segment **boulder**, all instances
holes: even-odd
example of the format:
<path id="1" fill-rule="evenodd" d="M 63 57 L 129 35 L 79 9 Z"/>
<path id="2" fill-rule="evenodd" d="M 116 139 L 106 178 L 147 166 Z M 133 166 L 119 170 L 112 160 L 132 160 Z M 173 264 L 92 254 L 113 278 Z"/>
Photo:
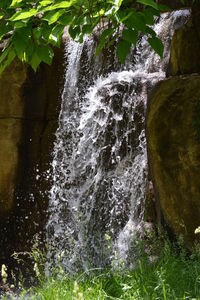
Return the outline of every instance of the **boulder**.
<path id="1" fill-rule="evenodd" d="M 199 57 L 200 49 L 200 40 L 198 37 L 198 32 L 199 24 L 195 20 L 198 18 L 193 16 L 193 20 L 191 18 L 187 24 L 176 30 L 171 43 L 170 65 L 169 67 L 170 71 L 170 75 L 174 76 L 177 75 L 181 75 L 195 73 L 200 72 L 200 61 Z"/>
<path id="2" fill-rule="evenodd" d="M 148 108 L 146 133 L 147 137 L 148 152 L 150 169 L 153 180 L 157 202 L 160 206 L 161 213 L 163 216 L 164 220 L 176 235 L 183 235 L 187 246 L 191 247 L 195 238 L 194 231 L 200 224 L 200 186 L 199 182 L 200 178 L 200 75 L 193 75 L 172 77 L 157 84 L 152 93 Z"/>

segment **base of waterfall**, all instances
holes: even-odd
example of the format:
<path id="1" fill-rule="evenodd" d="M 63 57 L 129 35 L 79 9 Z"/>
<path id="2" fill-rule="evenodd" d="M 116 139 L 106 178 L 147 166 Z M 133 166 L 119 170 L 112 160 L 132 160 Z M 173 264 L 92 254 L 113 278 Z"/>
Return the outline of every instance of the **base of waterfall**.
<path id="1" fill-rule="evenodd" d="M 34 264 L 34 269 L 38 284 L 28 289 L 22 287 L 23 283 L 23 279 L 17 293 L 12 292 L 12 288 L 6 282 L 3 287 L 7 286 L 5 290 L 0 289 L 0 293 L 1 299 L 10 299 L 21 300 L 25 299 L 66 300 L 90 300 L 119 299 L 145 300 L 170 299 L 200 299 L 200 288 L 199 284 L 200 272 L 200 244 L 190 254 L 186 252 L 181 239 L 175 243 L 170 242 L 165 235 L 155 237 L 149 236 L 144 242 L 138 241 L 138 250 L 140 254 L 135 265 L 134 269 L 130 270 L 129 268 L 115 270 L 98 268 L 89 270 L 89 272 L 78 273 L 73 275 L 65 274 L 61 265 L 56 267 L 48 278 L 44 274 L 41 267 L 43 263 L 38 262 Z"/>

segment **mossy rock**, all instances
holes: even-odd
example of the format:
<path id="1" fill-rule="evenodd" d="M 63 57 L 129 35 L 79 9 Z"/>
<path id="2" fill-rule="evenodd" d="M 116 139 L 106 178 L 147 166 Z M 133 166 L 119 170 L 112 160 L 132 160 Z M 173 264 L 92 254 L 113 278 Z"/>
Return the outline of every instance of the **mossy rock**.
<path id="1" fill-rule="evenodd" d="M 187 24 L 176 30 L 172 39 L 171 45 L 170 64 L 170 75 L 174 76 L 175 75 L 180 75 L 196 73 L 200 72 L 200 41 L 197 32 L 198 24 L 194 23 L 194 16 L 193 19 L 190 19 Z"/>
<path id="2" fill-rule="evenodd" d="M 191 75 L 171 78 L 161 82 L 154 88 L 148 108 L 147 121 L 147 139 L 149 162 L 151 172 L 153 179 L 156 197 L 156 201 L 160 203 L 161 212 L 166 222 L 176 235 L 183 235 L 188 246 L 192 245 L 195 238 L 194 231 L 200 224 L 200 128 L 200 114 L 198 114 L 200 97 L 200 75 Z"/>

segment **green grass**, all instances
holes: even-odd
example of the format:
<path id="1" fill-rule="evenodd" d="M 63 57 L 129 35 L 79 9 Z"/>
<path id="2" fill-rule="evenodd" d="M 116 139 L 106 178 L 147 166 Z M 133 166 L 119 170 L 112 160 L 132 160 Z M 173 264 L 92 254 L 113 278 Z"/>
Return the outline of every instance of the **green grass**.
<path id="1" fill-rule="evenodd" d="M 148 256 L 143 253 L 134 270 L 109 271 L 105 271 L 100 274 L 92 272 L 90 275 L 82 274 L 73 279 L 66 275 L 59 279 L 53 277 L 47 280 L 42 280 L 39 286 L 22 292 L 20 299 L 27 299 L 28 292 L 28 299 L 63 300 L 96 300 L 113 299 L 152 300 L 157 300 L 161 299 L 168 300 L 189 300 L 200 299 L 200 258 L 199 254 L 188 255 L 182 250 L 179 251 L 167 242 L 160 252 L 159 257 L 154 262 L 150 262 Z"/>

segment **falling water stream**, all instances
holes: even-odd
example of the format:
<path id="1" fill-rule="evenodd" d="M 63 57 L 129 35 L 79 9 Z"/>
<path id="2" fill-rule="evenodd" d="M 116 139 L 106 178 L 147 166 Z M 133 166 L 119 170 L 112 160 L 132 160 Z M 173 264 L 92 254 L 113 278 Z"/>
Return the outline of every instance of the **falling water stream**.
<path id="1" fill-rule="evenodd" d="M 47 231 L 49 243 L 49 261 L 55 260 L 62 258 L 62 263 L 67 271 L 73 272 L 79 269 L 101 268 L 120 261 L 126 263 L 129 257 L 134 255 L 131 251 L 131 246 L 134 242 L 135 234 L 139 229 L 143 221 L 147 180 L 147 161 L 145 131 L 145 112 L 148 92 L 160 80 L 164 79 L 169 59 L 169 51 L 170 39 L 175 29 L 183 24 L 189 13 L 188 11 L 177 11 L 170 14 L 166 13 L 157 21 L 154 29 L 164 42 L 165 46 L 164 60 L 161 62 L 158 56 L 150 48 L 145 38 L 141 38 L 140 44 L 133 59 L 128 58 L 124 66 L 120 66 L 113 53 L 111 62 L 108 58 L 107 65 L 103 64 L 101 59 L 94 60 L 94 40 L 87 38 L 81 45 L 70 40 L 66 45 L 66 58 L 67 62 L 64 91 L 62 97 L 62 104 L 53 156 L 52 169 L 52 187 L 50 194 L 49 219 L 47 225 Z M 111 63 L 113 67 L 113 72 L 109 71 Z"/>

